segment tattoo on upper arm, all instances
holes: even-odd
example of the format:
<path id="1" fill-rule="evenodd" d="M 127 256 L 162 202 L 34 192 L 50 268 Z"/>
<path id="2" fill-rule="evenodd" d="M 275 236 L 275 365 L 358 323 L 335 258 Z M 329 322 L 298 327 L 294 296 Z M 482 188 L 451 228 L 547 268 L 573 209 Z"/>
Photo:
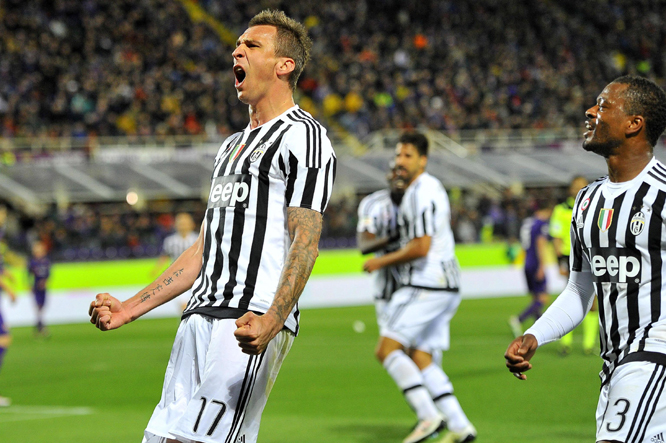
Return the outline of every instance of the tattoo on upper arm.
<path id="1" fill-rule="evenodd" d="M 292 242 L 285 265 L 283 269 L 274 301 L 269 311 L 274 313 L 283 322 L 285 321 L 299 297 L 309 277 L 318 254 L 318 246 L 322 225 L 322 214 L 314 210 L 303 208 L 287 208 L 288 230 Z"/>

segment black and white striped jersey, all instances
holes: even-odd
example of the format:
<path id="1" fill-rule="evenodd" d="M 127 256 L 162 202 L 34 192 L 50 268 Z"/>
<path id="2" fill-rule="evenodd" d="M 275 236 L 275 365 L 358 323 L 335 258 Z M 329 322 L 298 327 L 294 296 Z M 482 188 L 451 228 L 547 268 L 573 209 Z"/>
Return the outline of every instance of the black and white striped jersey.
<path id="1" fill-rule="evenodd" d="M 216 158 L 204 224 L 204 247 L 201 271 L 192 288 L 193 294 L 183 315 L 198 313 L 219 318 L 237 318 L 249 310 L 264 314 L 272 304 L 282 270 L 285 264 L 290 242 L 287 226 L 287 207 L 307 208 L 323 213 L 330 197 L 336 171 L 336 158 L 325 129 L 306 112 L 295 106 L 279 116 L 254 129 L 249 126 L 242 132 L 229 137 L 222 145 Z M 299 313 L 296 305 L 284 326 L 297 334 Z"/>
<path id="2" fill-rule="evenodd" d="M 431 245 L 427 256 L 410 262 L 407 267 L 407 277 L 403 283 L 409 286 L 426 289 L 458 291 L 460 286 L 460 270 L 454 251 L 455 245 L 450 223 L 451 215 L 448 196 L 441 182 L 425 171 L 411 183 L 406 190 L 399 209 L 399 221 L 401 241 L 405 244 L 412 239 L 427 235 L 431 237 Z"/>
<path id="3" fill-rule="evenodd" d="M 162 254 L 170 257 L 172 261 L 176 260 L 182 253 L 196 242 L 198 238 L 198 233 L 191 231 L 184 238 L 179 233 L 175 233 L 166 237 L 163 242 L 162 249 Z"/>
<path id="4" fill-rule="evenodd" d="M 400 249 L 397 217 L 398 211 L 397 205 L 393 203 L 389 189 L 384 189 L 375 192 L 362 199 L 358 208 L 358 219 L 357 232 L 368 232 L 382 238 L 396 238 L 394 242 L 388 244 L 384 251 L 376 252 L 377 256 Z M 390 300 L 391 296 L 398 288 L 401 280 L 400 271 L 405 266 L 392 266 L 382 268 L 374 272 L 372 276 L 373 280 L 374 294 L 375 299 Z"/>
<path id="5" fill-rule="evenodd" d="M 604 383 L 619 362 L 629 354 L 654 352 L 666 355 L 666 299 L 663 295 L 666 283 L 666 232 L 665 228 L 666 214 L 664 206 L 666 199 L 666 167 L 654 158 L 634 180 L 623 183 L 612 183 L 606 176 L 589 185 L 578 194 L 572 217 L 572 250 L 570 261 L 572 272 L 590 272 L 599 303 L 601 356 L 604 362 L 601 378 Z"/>

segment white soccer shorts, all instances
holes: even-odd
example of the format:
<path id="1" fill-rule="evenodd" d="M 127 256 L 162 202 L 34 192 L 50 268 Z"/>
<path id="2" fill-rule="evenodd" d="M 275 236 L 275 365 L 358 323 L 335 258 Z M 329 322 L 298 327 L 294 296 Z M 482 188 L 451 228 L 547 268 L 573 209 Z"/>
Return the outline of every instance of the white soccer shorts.
<path id="1" fill-rule="evenodd" d="M 380 331 L 381 331 L 384 325 L 386 317 L 384 313 L 387 305 L 387 301 L 383 299 L 375 299 L 374 302 L 377 321 L 378 326 Z"/>
<path id="2" fill-rule="evenodd" d="M 262 355 L 252 356 L 242 353 L 234 334 L 236 327 L 234 319 L 213 319 L 194 314 L 181 321 L 167 367 L 161 400 L 154 411 L 145 431 L 143 443 L 163 443 L 169 438 L 188 443 L 198 442 L 211 443 L 223 442 L 240 443 L 254 443 L 257 439 L 261 415 L 280 368 L 294 340 L 292 332 L 283 330 L 272 340 Z"/>
<path id="3" fill-rule="evenodd" d="M 666 442 L 666 398 L 663 394 L 666 377 L 666 367 L 650 362 L 636 361 L 622 364 L 616 368 L 609 381 L 602 387 L 596 412 L 597 426 L 596 441 L 621 441 L 625 443 L 652 442 Z"/>
<path id="4" fill-rule="evenodd" d="M 383 311 L 383 316 L 380 322 L 380 335 L 395 340 L 407 348 L 415 348 L 433 354 L 440 350 L 448 350 L 450 342 L 449 324 L 456 312 L 460 303 L 460 296 L 457 292 L 420 289 L 406 286 L 396 291 Z"/>

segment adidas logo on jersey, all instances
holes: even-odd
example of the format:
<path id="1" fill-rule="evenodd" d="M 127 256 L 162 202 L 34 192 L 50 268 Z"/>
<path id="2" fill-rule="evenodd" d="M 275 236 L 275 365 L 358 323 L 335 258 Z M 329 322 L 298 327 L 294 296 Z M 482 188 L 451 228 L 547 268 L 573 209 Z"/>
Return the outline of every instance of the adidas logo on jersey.
<path id="1" fill-rule="evenodd" d="M 661 433 L 651 438 L 650 441 L 652 443 L 663 443 L 665 442 L 663 433 Z"/>
<path id="2" fill-rule="evenodd" d="M 234 207 L 240 204 L 247 208 L 247 201 L 250 194 L 251 176 L 248 174 L 237 174 L 227 176 L 215 177 L 212 184 L 208 204 L 208 208 Z"/>
<path id="3" fill-rule="evenodd" d="M 637 251 L 624 248 L 592 248 L 591 270 L 596 282 L 626 283 L 631 279 L 640 275 L 641 265 L 640 255 Z M 635 283 L 641 282 L 639 278 L 636 278 Z"/>

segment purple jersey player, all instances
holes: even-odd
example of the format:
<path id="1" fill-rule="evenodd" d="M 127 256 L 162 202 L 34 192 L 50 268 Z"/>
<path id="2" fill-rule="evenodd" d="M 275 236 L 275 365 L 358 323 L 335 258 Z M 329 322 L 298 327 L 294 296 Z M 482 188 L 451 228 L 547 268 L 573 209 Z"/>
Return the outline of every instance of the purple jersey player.
<path id="1" fill-rule="evenodd" d="M 28 273 L 33 279 L 33 283 L 32 288 L 37 307 L 37 319 L 36 330 L 37 334 L 47 336 L 48 334 L 43 321 L 43 310 L 46 299 L 46 283 L 50 275 L 51 264 L 46 255 L 46 247 L 43 242 L 37 241 L 32 245 L 32 256 L 28 265 Z"/>
<path id="2" fill-rule="evenodd" d="M 532 303 L 518 316 L 513 316 L 508 320 L 515 337 L 522 335 L 522 323 L 530 317 L 537 319 L 541 316 L 544 305 L 548 303 L 547 285 L 544 267 L 547 247 L 549 240 L 549 220 L 552 213 L 552 206 L 548 200 L 538 200 L 537 209 L 532 217 L 526 218 L 523 222 L 521 229 L 521 240 L 522 246 L 525 251 L 525 265 L 524 269 L 528 290 L 532 297 Z"/>

